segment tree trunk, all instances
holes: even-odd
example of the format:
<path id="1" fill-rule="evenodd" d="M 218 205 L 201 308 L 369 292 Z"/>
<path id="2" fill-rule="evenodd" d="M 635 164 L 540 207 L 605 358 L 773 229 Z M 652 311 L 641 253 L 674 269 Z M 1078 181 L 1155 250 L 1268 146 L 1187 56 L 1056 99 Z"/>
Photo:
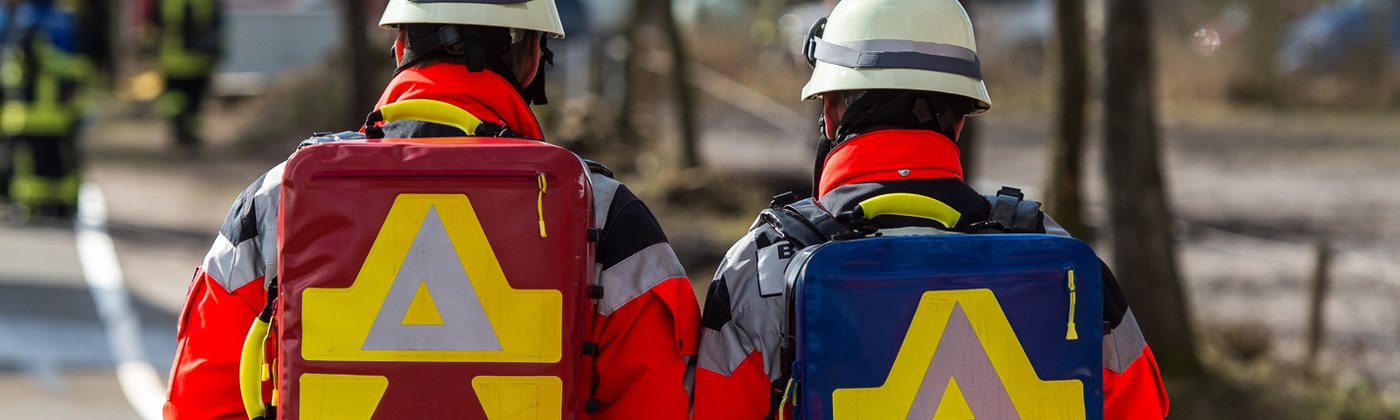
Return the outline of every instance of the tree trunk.
<path id="1" fill-rule="evenodd" d="M 621 156 L 635 157 L 648 142 L 641 138 L 633 118 L 638 60 L 642 59 L 641 30 L 649 18 L 657 19 L 671 53 L 671 71 L 665 82 L 670 86 L 672 104 L 676 110 L 679 123 L 682 146 L 682 162 L 685 167 L 699 167 L 702 163 L 698 149 L 698 137 L 695 118 L 696 103 L 688 80 L 690 63 L 686 53 L 684 40 L 673 13 L 672 0 L 634 0 L 632 14 L 624 31 L 630 47 L 622 65 L 623 77 L 622 92 L 616 118 L 616 137 L 624 150 L 618 151 Z"/>
<path id="2" fill-rule="evenodd" d="M 626 24 L 624 32 L 628 47 L 621 66 L 621 91 L 616 108 L 614 137 L 621 148 L 619 155 L 625 157 L 626 165 L 621 167 L 625 170 L 634 164 L 633 159 L 639 151 L 641 143 L 632 117 L 636 84 L 638 61 L 640 53 L 641 29 L 644 23 L 649 4 L 654 0 L 632 0 L 632 14 Z"/>
<path id="3" fill-rule="evenodd" d="M 364 0 L 342 0 L 343 10 L 342 21 L 346 52 L 350 65 L 350 105 L 348 114 L 351 121 L 347 126 L 356 126 L 364 121 L 364 116 L 369 113 L 377 102 L 377 90 L 373 81 L 373 72 L 376 67 L 373 63 L 369 51 L 366 30 L 367 17 Z"/>
<path id="4" fill-rule="evenodd" d="M 1244 33 L 1243 43 L 1246 48 L 1246 65 L 1236 67 L 1234 76 L 1240 85 L 1234 88 L 1236 98 L 1269 105 L 1278 105 L 1283 97 L 1284 87 L 1282 78 L 1276 62 L 1276 55 L 1282 43 L 1285 28 L 1288 23 L 1287 8 L 1279 4 L 1278 0 L 1250 0 L 1247 4 L 1249 12 L 1249 30 Z"/>
<path id="5" fill-rule="evenodd" d="M 1109 193 L 1112 246 L 1116 271 L 1145 336 L 1152 346 L 1162 371 L 1192 374 L 1200 371 L 1189 308 L 1177 270 L 1171 233 L 1173 221 L 1160 169 L 1154 99 L 1154 60 L 1147 0 L 1111 0 L 1107 2 L 1105 45 L 1105 119 L 1103 160 Z"/>
<path id="6" fill-rule="evenodd" d="M 662 0 L 656 3 L 661 9 L 660 19 L 663 24 L 671 53 L 671 63 L 672 73 L 669 80 L 680 129 L 683 165 L 688 168 L 700 167 L 702 163 L 698 148 L 698 136 L 696 130 L 695 112 L 696 104 L 689 82 L 689 67 L 690 61 L 686 53 L 685 42 L 673 13 L 673 2 L 669 0 Z"/>
<path id="7" fill-rule="evenodd" d="M 1048 190 L 1045 195 L 1045 203 L 1047 210 L 1069 233 L 1086 241 L 1092 241 L 1085 229 L 1082 212 L 1082 174 L 1083 138 L 1085 134 L 1085 113 L 1087 89 L 1086 24 L 1084 0 L 1056 0 L 1059 70 L 1057 122 L 1056 133 L 1051 139 Z"/>

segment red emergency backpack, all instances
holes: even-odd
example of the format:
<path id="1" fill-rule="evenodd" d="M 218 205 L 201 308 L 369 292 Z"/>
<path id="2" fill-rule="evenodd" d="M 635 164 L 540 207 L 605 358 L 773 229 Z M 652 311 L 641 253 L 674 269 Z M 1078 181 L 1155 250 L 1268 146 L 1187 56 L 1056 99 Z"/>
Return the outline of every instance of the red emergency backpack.
<path id="1" fill-rule="evenodd" d="M 261 411 L 267 418 L 402 419 L 572 418 L 584 414 L 589 384 L 586 342 L 593 312 L 589 289 L 594 282 L 594 235 L 588 168 L 574 153 L 541 141 L 490 137 L 318 141 L 295 152 L 284 168 L 278 228 L 279 261 L 274 296 L 245 344 L 242 388 L 251 418 Z M 446 104 L 412 101 L 383 108 L 399 114 L 421 114 L 408 119 L 459 123 L 471 114 L 441 115 Z M 264 352 L 257 329 L 271 319 L 275 352 Z M 261 404 L 262 379 L 276 384 L 270 404 Z M 276 354 L 270 364 L 258 359 L 266 354 Z M 476 134 L 476 120 L 462 131 Z"/>

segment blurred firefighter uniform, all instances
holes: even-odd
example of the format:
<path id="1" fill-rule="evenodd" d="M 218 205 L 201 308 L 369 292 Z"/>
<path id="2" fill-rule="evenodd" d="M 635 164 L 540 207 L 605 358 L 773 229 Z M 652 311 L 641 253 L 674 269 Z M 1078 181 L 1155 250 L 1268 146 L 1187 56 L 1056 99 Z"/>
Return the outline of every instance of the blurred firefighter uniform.
<path id="1" fill-rule="evenodd" d="M 150 20 L 155 30 L 155 40 L 158 44 L 157 59 L 165 80 L 165 90 L 157 101 L 157 113 L 171 121 L 177 146 L 190 152 L 200 147 L 201 105 L 210 85 L 211 77 L 223 52 L 223 13 L 219 0 L 158 0 L 150 12 Z"/>
<path id="2" fill-rule="evenodd" d="M 76 206 L 80 179 L 80 159 L 76 136 L 86 103 L 85 92 L 95 77 L 90 54 L 105 51 L 106 38 L 92 28 L 106 28 L 83 2 L 72 0 L 30 0 L 13 5 L 0 20 L 0 34 L 3 38 L 3 61 L 0 65 L 0 82 L 3 86 L 4 103 L 0 107 L 0 131 L 5 135 L 4 166 L 0 172 L 0 190 L 12 203 L 11 216 L 23 221 L 39 215 L 64 217 L 72 214 Z"/>

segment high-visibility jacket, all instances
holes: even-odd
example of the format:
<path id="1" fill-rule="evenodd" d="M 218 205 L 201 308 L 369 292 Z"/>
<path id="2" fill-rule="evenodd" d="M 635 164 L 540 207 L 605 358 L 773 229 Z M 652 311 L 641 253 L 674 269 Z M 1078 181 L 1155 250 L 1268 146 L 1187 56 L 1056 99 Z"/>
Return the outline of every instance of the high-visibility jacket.
<path id="1" fill-rule="evenodd" d="M 787 259 L 759 259 L 758 243 L 769 243 L 781 237 L 769 224 L 759 222 L 729 250 L 710 286 L 704 309 L 695 385 L 694 418 L 698 420 L 721 419 L 761 419 L 775 411 L 786 383 L 781 348 L 789 335 L 787 299 L 782 285 L 761 285 L 760 277 L 782 281 Z M 986 219 L 991 209 L 981 194 L 964 184 L 956 146 L 949 138 L 929 130 L 881 130 L 855 137 L 839 145 L 829 154 L 818 190 L 818 201 L 833 215 L 851 210 L 864 199 L 889 193 L 911 193 L 931 197 L 950 206 L 963 215 L 955 229 Z M 1167 414 L 1168 399 L 1154 359 L 1114 276 L 1103 266 L 1104 318 L 1112 329 L 1103 339 L 1105 419 L 1161 419 Z M 1044 227 L 1051 234 L 1065 234 L 1048 216 Z M 906 218 L 881 228 L 901 227 L 919 220 Z"/>
<path id="2" fill-rule="evenodd" d="M 607 291 L 598 303 L 592 332 L 587 340 L 599 343 L 600 350 L 593 363 L 591 398 L 600 402 L 593 419 L 688 419 L 690 393 L 686 385 L 688 362 L 695 353 L 700 311 L 692 287 L 660 227 L 648 208 L 620 182 L 594 173 L 592 180 L 595 214 L 604 221 L 596 252 L 599 283 Z M 178 343 L 164 415 L 168 419 L 246 419 L 238 388 L 238 360 L 241 344 L 253 319 L 266 302 L 267 275 L 276 273 L 277 207 L 283 165 L 279 165 L 254 182 L 238 197 L 202 266 L 197 269 L 180 317 Z M 404 70 L 393 79 L 378 105 L 413 99 L 431 99 L 452 104 L 488 122 L 499 124 L 524 137 L 540 138 L 541 132 L 528 106 L 504 79 L 490 71 L 470 73 L 463 65 L 436 64 L 426 68 Z"/>
<path id="3" fill-rule="evenodd" d="M 85 46 L 82 4 L 73 0 L 30 0 L 0 12 L 0 35 L 3 39 L 0 55 L 0 86 L 3 90 L 3 101 L 0 105 L 0 132 L 7 136 L 24 136 L 36 141 L 56 141 L 61 152 L 53 157 L 61 162 L 37 162 L 29 143 L 18 143 L 10 159 L 13 171 L 8 192 L 15 202 L 28 204 L 51 203 L 76 204 L 80 179 L 76 147 L 72 144 L 84 104 L 84 90 L 92 79 L 91 63 L 83 53 Z M 37 172 L 41 166 L 71 168 L 60 176 L 40 176 Z"/>
<path id="4" fill-rule="evenodd" d="M 80 115 L 83 84 L 91 77 L 90 63 L 82 53 L 80 42 L 80 23 L 78 3 L 68 0 L 22 2 L 14 8 L 12 16 L 4 16 L 0 22 L 9 22 L 0 32 L 4 36 L 3 62 L 0 66 L 0 80 L 4 93 L 3 108 L 0 112 L 0 131 L 7 135 L 62 136 L 71 134 Z"/>
<path id="5" fill-rule="evenodd" d="M 159 46 L 159 63 L 166 78 L 177 79 L 186 79 L 207 77 L 213 72 L 222 52 L 222 36 L 223 16 L 217 0 L 159 0 L 153 11 L 152 22 L 158 28 Z"/>

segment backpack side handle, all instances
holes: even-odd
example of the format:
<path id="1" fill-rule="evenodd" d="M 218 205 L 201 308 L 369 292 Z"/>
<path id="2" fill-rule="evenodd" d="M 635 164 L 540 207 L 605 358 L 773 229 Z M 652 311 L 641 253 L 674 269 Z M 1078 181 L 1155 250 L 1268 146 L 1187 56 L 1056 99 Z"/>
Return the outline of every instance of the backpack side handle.
<path id="1" fill-rule="evenodd" d="M 371 113 L 366 124 L 366 128 L 380 121 L 387 123 L 402 120 L 416 120 L 453 127 L 469 134 L 475 133 L 483 121 L 470 113 L 450 104 L 439 101 L 424 99 L 410 99 L 384 105 L 377 110 Z"/>
<path id="2" fill-rule="evenodd" d="M 867 220 L 883 215 L 893 215 L 926 219 L 934 221 L 943 225 L 946 230 L 956 226 L 961 218 L 961 213 L 944 203 L 928 196 L 908 193 L 890 193 L 872 197 L 861 202 L 855 207 L 853 216 Z"/>
<path id="3" fill-rule="evenodd" d="M 276 417 L 275 402 L 266 405 L 262 399 L 262 386 L 269 369 L 264 358 L 265 342 L 269 335 L 271 319 L 276 306 L 277 282 L 274 277 L 269 287 L 267 302 L 263 310 L 253 322 L 243 344 L 239 366 L 239 388 L 246 415 L 252 420 L 259 420 Z M 274 387 L 274 397 L 276 392 Z"/>

